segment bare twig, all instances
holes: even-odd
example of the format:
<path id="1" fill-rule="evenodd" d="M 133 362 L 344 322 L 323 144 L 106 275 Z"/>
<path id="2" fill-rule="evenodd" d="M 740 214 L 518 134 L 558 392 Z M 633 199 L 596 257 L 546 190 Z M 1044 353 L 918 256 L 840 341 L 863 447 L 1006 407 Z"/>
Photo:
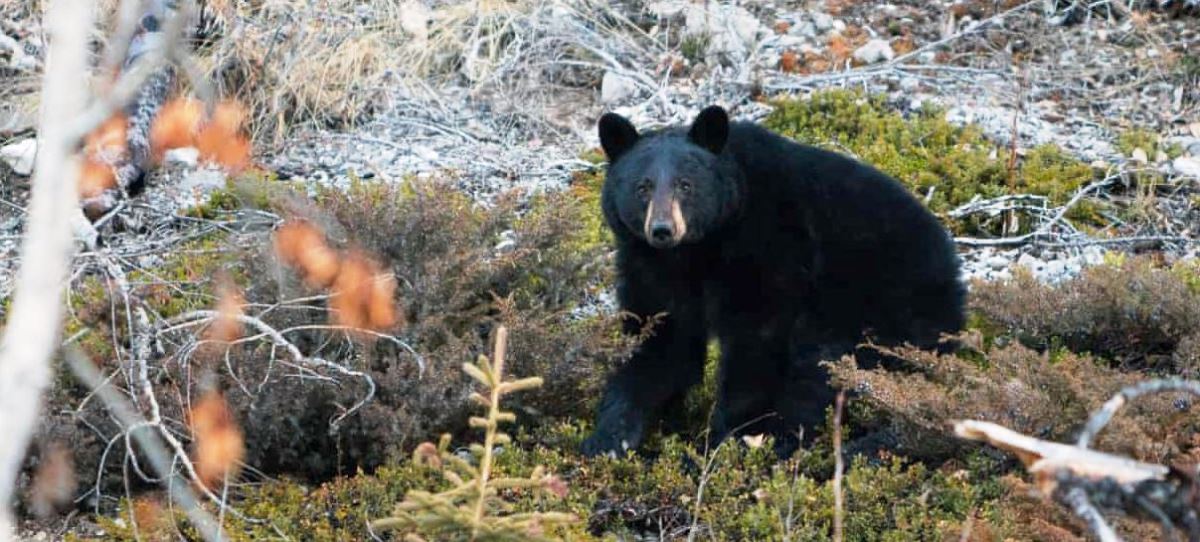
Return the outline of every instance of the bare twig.
<path id="1" fill-rule="evenodd" d="M 73 122 L 86 105 L 86 90 L 78 80 L 88 69 L 87 37 L 91 31 L 93 11 L 89 2 L 78 0 L 58 0 L 50 5 L 47 24 L 51 46 L 42 87 L 43 110 L 39 130 L 42 143 L 37 156 L 26 235 L 22 247 L 22 261 L 12 306 L 0 345 L 0 433 L 5 436 L 0 441 L 0 541 L 10 536 L 9 505 L 19 469 L 38 417 L 42 393 L 50 385 L 51 375 L 49 360 L 56 348 L 62 315 L 63 282 L 68 274 L 72 250 L 70 216 L 77 207 L 76 184 L 81 166 L 72 137 Z"/>
<path id="2" fill-rule="evenodd" d="M 105 404 L 108 409 L 126 428 L 126 433 L 136 440 L 155 471 L 175 502 L 181 506 L 203 538 L 208 541 L 224 540 L 221 526 L 202 506 L 197 496 L 190 488 L 189 482 L 178 474 L 172 466 L 173 460 L 178 454 L 167 450 L 163 443 L 152 436 L 159 432 L 139 431 L 135 428 L 153 425 L 142 418 L 135 407 L 117 391 L 86 356 L 76 347 L 68 347 L 66 351 L 68 363 L 74 375 L 92 390 Z"/>
<path id="3" fill-rule="evenodd" d="M 1078 438 L 1077 445 L 1082 448 L 1088 448 L 1091 442 L 1100 431 L 1110 422 L 1113 415 L 1128 402 L 1141 396 L 1150 394 L 1168 392 L 1186 392 L 1200 397 L 1200 382 L 1191 381 L 1175 378 L 1174 379 L 1152 380 L 1140 383 L 1124 388 L 1104 404 L 1099 411 L 1095 412 L 1088 421 Z"/>
<path id="4" fill-rule="evenodd" d="M 845 400 L 845 391 L 840 391 L 837 396 L 835 404 L 833 436 L 833 440 L 835 467 L 833 481 L 834 512 L 833 525 L 833 542 L 839 542 L 843 541 L 843 531 L 844 509 L 842 485 L 844 462 L 842 451 L 842 437 L 841 430 L 842 418 Z"/>
<path id="5" fill-rule="evenodd" d="M 1079 487 L 1075 487 L 1065 492 L 1063 499 L 1071 507 L 1073 512 L 1087 523 L 1089 527 L 1101 542 L 1120 542 L 1120 538 L 1106 521 L 1102 515 L 1091 502 L 1085 490 Z"/>
<path id="6" fill-rule="evenodd" d="M 306 356 L 277 330 L 262 320 L 248 315 L 224 315 L 241 323 L 252 327 L 270 339 L 274 345 L 285 350 L 296 364 L 315 369 L 328 369 L 344 375 L 361 379 L 366 383 L 368 390 L 361 399 L 332 420 L 330 426 L 330 433 L 336 433 L 342 421 L 362 407 L 373 398 L 377 387 L 370 375 L 321 358 Z M 159 325 L 155 333 L 161 334 L 177 328 L 208 323 L 222 316 L 218 310 L 197 310 L 178 315 Z"/>

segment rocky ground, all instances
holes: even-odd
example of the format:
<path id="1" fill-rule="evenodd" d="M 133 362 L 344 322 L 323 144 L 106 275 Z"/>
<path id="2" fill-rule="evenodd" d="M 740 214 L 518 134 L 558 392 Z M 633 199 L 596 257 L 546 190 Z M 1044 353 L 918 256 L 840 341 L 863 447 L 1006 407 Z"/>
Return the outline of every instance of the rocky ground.
<path id="1" fill-rule="evenodd" d="M 1183 185 L 1200 180 L 1200 130 L 1195 49 L 1200 46 L 1200 29 L 1192 18 L 1147 11 L 1112 19 L 1099 15 L 1071 25 L 1056 25 L 1038 1 L 998 8 L 983 2 L 903 2 L 866 7 L 865 3 L 756 1 L 706 4 L 668 0 L 623 5 L 623 15 L 649 29 L 643 37 L 660 65 L 635 67 L 613 59 L 596 85 L 548 99 L 542 112 L 524 111 L 505 93 L 452 82 L 436 88 L 402 85 L 389 91 L 384 109 L 368 121 L 343 130 L 301 128 L 283 144 L 261 150 L 260 161 L 292 182 L 343 185 L 352 177 L 396 179 L 454 170 L 465 188 L 482 201 L 499 190 L 521 185 L 536 190 L 563 188 L 574 171 L 594 167 L 578 157 L 597 143 L 592 123 L 601 110 L 612 109 L 632 117 L 640 125 L 681 122 L 703 105 L 715 102 L 731 106 L 737 118 L 759 119 L 770 108 L 755 98 L 800 94 L 827 87 L 850 87 L 885 93 L 899 111 L 914 111 L 926 104 L 940 105 L 951 123 L 978 125 L 990 139 L 1021 151 L 1050 142 L 1099 167 L 1152 169 Z M 984 278 L 1006 277 L 1012 264 L 1024 265 L 1048 280 L 1059 280 L 1100 259 L 1099 246 L 1050 249 L 1029 245 L 1001 250 L 964 246 L 965 276 Z M 31 116 L 12 100 L 0 131 L 1 155 L 8 168 L 5 208 L 0 213 L 0 250 L 7 270 L 14 261 L 22 181 L 28 175 L 34 146 L 29 131 Z M 146 197 L 156 209 L 176 211 L 194 204 L 198 195 L 223 183 L 211 173 L 193 173 L 184 168 L 164 172 Z M 8 20 L 0 55 L 9 72 L 28 76 L 40 66 L 36 20 Z M 1181 149 L 1177 156 L 1142 148 L 1121 151 L 1118 135 L 1132 128 L 1158 135 L 1160 148 Z M 1174 245 L 1174 256 L 1194 256 L 1194 249 Z M 410 6 L 410 17 L 434 16 Z M 1191 68 L 1169 68 L 1189 61 Z"/>

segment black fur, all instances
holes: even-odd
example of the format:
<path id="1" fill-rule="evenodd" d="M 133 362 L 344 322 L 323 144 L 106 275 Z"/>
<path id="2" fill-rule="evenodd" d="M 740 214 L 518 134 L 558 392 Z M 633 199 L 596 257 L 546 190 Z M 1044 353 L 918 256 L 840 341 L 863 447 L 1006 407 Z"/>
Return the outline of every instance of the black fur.
<path id="1" fill-rule="evenodd" d="M 942 333 L 960 330 L 964 323 L 964 288 L 958 278 L 959 263 L 952 241 L 938 220 L 899 183 L 874 168 L 839 154 L 793 142 L 750 123 L 730 123 L 723 109 L 706 108 L 690 127 L 677 127 L 640 135 L 627 120 L 610 112 L 600 120 L 601 141 L 610 161 L 602 196 L 603 214 L 617 241 L 618 293 L 621 309 L 643 318 L 665 313 L 652 334 L 611 378 L 601 401 L 595 430 L 582 447 L 590 455 L 638 447 L 650 423 L 701 379 L 707 340 L 717 337 L 722 349 L 717 406 L 711 429 L 717 440 L 741 431 L 774 433 L 786 453 L 798 444 L 793 437 L 801 427 L 808 436 L 821 425 L 834 393 L 820 362 L 854 351 L 867 335 L 876 344 L 936 345 Z M 676 200 L 687 231 L 652 232 L 651 222 Z M 626 330 L 640 330 L 639 320 L 631 317 Z M 651 200 L 656 217 L 645 217 Z"/>

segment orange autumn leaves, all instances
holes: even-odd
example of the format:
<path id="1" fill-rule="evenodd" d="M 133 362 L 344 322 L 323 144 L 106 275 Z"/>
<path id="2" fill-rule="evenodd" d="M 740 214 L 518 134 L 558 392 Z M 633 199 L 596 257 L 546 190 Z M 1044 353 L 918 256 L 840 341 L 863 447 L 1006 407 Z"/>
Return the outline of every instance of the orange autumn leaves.
<path id="1" fill-rule="evenodd" d="M 358 251 L 339 252 L 328 245 L 323 233 L 308 222 L 292 220 L 286 223 L 277 231 L 274 239 L 275 249 L 282 261 L 299 272 L 307 284 L 314 288 L 330 289 L 332 295 L 329 303 L 337 323 L 351 328 L 381 331 L 395 327 L 401 320 L 394 301 L 396 281 L 372 259 Z M 218 488 L 239 474 L 246 450 L 244 436 L 233 414 L 219 391 L 211 390 L 204 393 L 189 411 L 188 421 L 193 441 L 192 459 L 197 481 L 206 488 Z M 243 324 L 247 319 L 243 309 L 246 304 L 244 296 L 226 276 L 218 280 L 218 300 L 204 339 L 214 344 L 229 344 L 242 338 Z"/>
<path id="2" fill-rule="evenodd" d="M 331 293 L 330 306 L 337 324 L 352 328 L 382 331 L 393 328 L 403 322 L 394 302 L 396 280 L 384 271 L 376 261 L 360 251 L 338 252 L 327 244 L 324 234 L 309 222 L 293 220 L 280 227 L 275 236 L 275 250 L 282 262 L 296 270 L 310 287 L 328 289 Z"/>
<path id="3" fill-rule="evenodd" d="M 235 101 L 223 101 L 214 106 L 211 117 L 206 117 L 204 102 L 189 98 L 177 98 L 163 105 L 150 128 L 149 139 L 152 161 L 159 162 L 167 150 L 186 147 L 195 147 L 203 161 L 223 167 L 232 172 L 241 171 L 250 165 L 251 143 L 244 133 L 246 118 L 245 110 Z M 85 200 L 97 197 L 116 186 L 116 167 L 128 157 L 127 139 L 128 119 L 124 114 L 118 113 L 85 137 L 83 163 L 78 188 L 79 197 Z"/>
<path id="4" fill-rule="evenodd" d="M 243 435 L 233 415 L 220 393 L 216 391 L 208 391 L 190 410 L 189 422 L 194 440 L 193 463 L 198 478 L 207 488 L 218 487 L 227 480 L 237 475 L 245 450 Z"/>
<path id="5" fill-rule="evenodd" d="M 91 133 L 85 137 L 83 163 L 77 190 L 81 199 L 87 199 L 95 197 L 116 186 L 115 168 L 126 155 L 127 121 L 124 115 L 115 115 Z"/>
<path id="6" fill-rule="evenodd" d="M 174 148 L 193 147 L 199 151 L 202 160 L 223 166 L 235 172 L 248 168 L 251 148 L 248 138 L 242 134 L 247 115 L 240 105 L 232 101 L 225 101 L 215 105 L 211 118 L 205 119 L 204 103 L 191 98 L 181 98 L 169 102 L 163 106 L 150 129 L 151 154 L 159 161 L 166 151 Z"/>

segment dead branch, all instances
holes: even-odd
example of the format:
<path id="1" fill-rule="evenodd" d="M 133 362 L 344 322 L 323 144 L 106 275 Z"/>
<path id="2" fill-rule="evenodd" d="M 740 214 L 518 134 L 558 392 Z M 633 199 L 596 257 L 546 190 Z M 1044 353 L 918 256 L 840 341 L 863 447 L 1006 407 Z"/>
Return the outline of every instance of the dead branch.
<path id="1" fill-rule="evenodd" d="M 152 436 L 151 432 L 134 430 L 155 424 L 144 419 L 133 405 L 114 388 L 89 359 L 76 347 L 66 348 L 68 364 L 75 376 L 92 390 L 126 429 L 127 438 L 131 436 L 137 442 L 173 499 L 182 506 L 193 524 L 206 541 L 215 541 L 224 539 L 221 526 L 201 505 L 188 480 L 177 473 L 173 467 L 174 461 L 179 457 L 177 452 L 168 451 L 162 442 Z"/>
<path id="2" fill-rule="evenodd" d="M 330 434 L 336 433 L 342 421 L 362 407 L 373 398 L 376 388 L 374 380 L 367 374 L 324 359 L 305 355 L 280 332 L 262 320 L 248 315 L 235 315 L 234 319 L 243 324 L 252 327 L 271 340 L 272 344 L 285 350 L 296 365 L 314 370 L 325 369 L 347 376 L 362 379 L 369 388 L 362 398 L 331 421 L 330 426 Z M 217 310 L 196 310 L 176 316 L 166 321 L 156 329 L 155 336 L 181 328 L 206 325 L 222 315 Z M 423 370 L 423 359 L 420 363 Z"/>
<path id="3" fill-rule="evenodd" d="M 1190 542 L 1200 541 L 1200 466 L 1174 467 L 1145 462 L 1089 449 L 1088 445 L 1118 410 L 1130 400 L 1147 394 L 1167 392 L 1186 392 L 1200 397 L 1200 383 L 1178 379 L 1164 379 L 1143 382 L 1123 389 L 1094 413 L 1082 431 L 1076 445 L 1061 444 L 1031 437 L 989 422 L 971 420 L 955 422 L 954 433 L 965 439 L 985 442 L 1016 455 L 1034 476 L 1041 493 L 1069 507 L 1092 531 L 1101 541 L 1120 541 L 1118 537 L 1099 512 L 1101 508 L 1156 521 L 1162 525 L 1165 539 L 1174 541 L 1176 532 L 1185 532 Z"/>
<path id="4" fill-rule="evenodd" d="M 149 130 L 153 121 L 167 97 L 175 78 L 175 66 L 182 68 L 211 111 L 215 100 L 211 88 L 185 54 L 179 51 L 183 36 L 192 18 L 193 3 L 189 1 L 175 2 L 164 0 L 147 1 L 142 12 L 121 7 L 121 16 L 134 18 L 132 22 L 124 19 L 118 23 L 117 33 L 106 52 L 105 67 L 121 65 L 121 74 L 110 90 L 88 109 L 76 135 L 81 139 L 128 104 L 127 154 L 116 167 L 115 186 L 83 201 L 82 206 L 93 219 L 111 213 L 145 175 L 150 162 Z M 136 5 L 140 2 L 125 2 Z"/>
<path id="5" fill-rule="evenodd" d="M 1018 246 L 1030 243 L 1042 245 L 1061 241 L 1064 236 L 1055 233 L 1055 229 L 1065 221 L 1066 214 L 1087 196 L 1113 184 L 1121 178 L 1119 174 L 1110 174 L 1077 190 L 1067 202 L 1054 210 L 1051 216 L 1030 233 L 1015 236 L 990 239 L 959 237 L 955 239 L 957 243 L 968 246 Z M 972 201 L 948 212 L 948 216 L 959 218 L 978 213 L 998 214 L 1019 208 L 1033 211 L 1037 214 L 1044 215 L 1049 211 L 1044 207 L 1047 200 L 1044 196 L 1024 195 L 1010 195 L 984 201 Z M 1015 202 L 1027 201 L 1040 203 L 1042 207 L 1028 207 Z M 1068 231 L 1077 235 L 1077 230 L 1071 225 Z M 1082 242 L 1077 239 L 1070 239 L 1075 242 Z"/>
<path id="6" fill-rule="evenodd" d="M 42 87 L 42 110 L 39 131 L 42 141 L 36 161 L 27 229 L 22 247 L 22 261 L 12 306 L 0 345 L 0 417 L 0 501 L 0 539 L 9 539 L 11 522 L 8 508 L 19 470 L 38 418 L 42 394 L 50 386 L 51 374 L 49 359 L 57 347 L 62 313 L 63 283 L 67 276 L 72 254 L 71 215 L 77 208 L 76 185 L 81 166 L 73 137 L 73 123 L 85 107 L 87 94 L 79 79 L 88 69 L 88 37 L 92 24 L 92 5 L 80 0 L 59 0 L 51 4 L 47 24 L 51 47 Z"/>

